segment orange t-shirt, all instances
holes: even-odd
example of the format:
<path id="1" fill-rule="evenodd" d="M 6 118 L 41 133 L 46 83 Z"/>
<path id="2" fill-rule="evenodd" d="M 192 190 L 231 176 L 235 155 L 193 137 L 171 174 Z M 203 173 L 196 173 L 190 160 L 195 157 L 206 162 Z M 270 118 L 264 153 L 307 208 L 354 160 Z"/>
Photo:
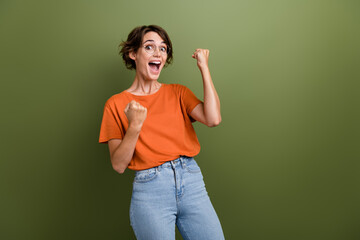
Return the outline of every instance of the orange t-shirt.
<path id="1" fill-rule="evenodd" d="M 99 139 L 99 143 L 106 143 L 112 138 L 123 139 L 128 127 L 128 121 L 124 111 L 125 107 L 130 101 L 134 100 L 138 102 L 143 106 L 147 108 L 147 116 L 143 124 L 135 149 L 134 154 L 128 166 L 129 169 L 136 170 L 142 170 L 158 166 L 168 161 L 173 160 L 183 155 L 192 157 L 196 155 L 200 152 L 200 147 L 192 122 L 196 121 L 189 116 L 191 112 L 201 101 L 195 96 L 191 90 L 184 86 L 179 84 L 163 84 L 158 91 L 153 94 L 140 96 L 124 91 L 109 98 L 105 104 Z"/>

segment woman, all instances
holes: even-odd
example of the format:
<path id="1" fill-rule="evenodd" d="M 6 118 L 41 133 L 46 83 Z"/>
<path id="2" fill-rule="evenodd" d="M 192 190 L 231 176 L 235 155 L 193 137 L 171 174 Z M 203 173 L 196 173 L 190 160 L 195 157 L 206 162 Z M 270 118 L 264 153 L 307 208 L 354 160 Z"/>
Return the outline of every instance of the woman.
<path id="1" fill-rule="evenodd" d="M 127 41 L 121 43 L 122 48 L 120 52 L 128 69 L 136 69 L 135 79 L 130 88 L 109 98 L 105 104 L 99 139 L 99 143 L 108 143 L 112 165 L 117 172 L 122 173 L 128 168 L 135 171 L 130 209 L 130 222 L 137 239 L 156 240 L 168 240 L 175 239 L 175 223 L 184 239 L 199 240 L 224 239 L 220 222 L 207 194 L 200 169 L 193 157 L 199 153 L 200 146 L 191 122 L 198 121 L 210 127 L 218 125 L 221 121 L 220 108 L 220 103 L 210 75 L 208 64 L 209 51 L 204 49 L 196 49 L 192 57 L 197 60 L 197 65 L 202 75 L 204 90 L 204 102 L 200 101 L 187 87 L 177 84 L 164 84 L 157 81 L 163 67 L 172 62 L 172 45 L 169 37 L 165 30 L 155 25 L 136 27 L 128 36 Z"/>

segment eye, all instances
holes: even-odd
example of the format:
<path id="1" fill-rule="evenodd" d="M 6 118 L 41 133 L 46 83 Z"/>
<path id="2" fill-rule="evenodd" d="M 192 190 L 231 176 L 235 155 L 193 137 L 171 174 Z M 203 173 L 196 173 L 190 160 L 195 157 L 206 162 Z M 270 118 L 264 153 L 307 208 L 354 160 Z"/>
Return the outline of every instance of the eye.
<path id="1" fill-rule="evenodd" d="M 167 52 L 167 48 L 164 46 L 162 47 L 160 47 L 160 51 L 166 53 Z"/>
<path id="2" fill-rule="evenodd" d="M 154 48 L 154 46 L 152 45 L 146 45 L 145 48 L 147 50 L 153 50 Z"/>

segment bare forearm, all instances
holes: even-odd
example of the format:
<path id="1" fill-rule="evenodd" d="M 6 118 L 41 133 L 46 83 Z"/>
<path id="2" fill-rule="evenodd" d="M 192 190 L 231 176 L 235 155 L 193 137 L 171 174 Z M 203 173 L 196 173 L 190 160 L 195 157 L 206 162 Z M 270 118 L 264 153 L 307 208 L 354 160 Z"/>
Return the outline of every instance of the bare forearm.
<path id="1" fill-rule="evenodd" d="M 207 124 L 211 126 L 215 126 L 219 124 L 221 121 L 220 105 L 220 101 L 217 93 L 211 78 L 210 71 L 208 66 L 204 66 L 199 68 L 202 76 L 203 81 L 204 93 L 204 113 L 206 120 Z"/>
<path id="2" fill-rule="evenodd" d="M 131 160 L 133 156 L 136 144 L 140 133 L 140 129 L 129 126 L 129 127 L 123 139 L 112 155 L 111 158 L 112 165 L 114 169 L 120 173 L 124 172 Z"/>

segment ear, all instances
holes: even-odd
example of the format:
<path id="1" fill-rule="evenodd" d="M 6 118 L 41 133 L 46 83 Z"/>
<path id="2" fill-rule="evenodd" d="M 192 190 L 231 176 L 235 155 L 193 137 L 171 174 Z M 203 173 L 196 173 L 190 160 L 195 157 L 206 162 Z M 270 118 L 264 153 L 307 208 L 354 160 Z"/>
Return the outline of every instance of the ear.
<path id="1" fill-rule="evenodd" d="M 129 57 L 133 60 L 135 61 L 136 59 L 136 53 L 132 51 L 130 52 L 129 53 Z"/>

